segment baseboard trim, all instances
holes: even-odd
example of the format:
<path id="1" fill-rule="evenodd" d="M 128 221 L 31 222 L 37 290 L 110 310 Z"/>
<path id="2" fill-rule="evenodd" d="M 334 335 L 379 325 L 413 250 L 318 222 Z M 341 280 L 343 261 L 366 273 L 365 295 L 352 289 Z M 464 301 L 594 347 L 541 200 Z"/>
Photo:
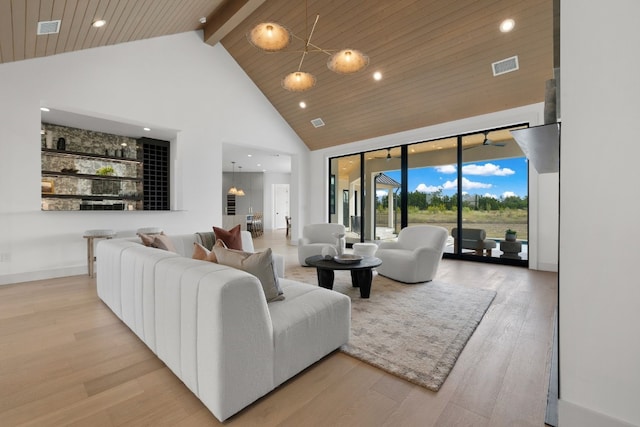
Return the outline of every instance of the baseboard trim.
<path id="1" fill-rule="evenodd" d="M 558 272 L 558 264 L 554 263 L 538 263 L 538 268 L 535 270 L 554 272 Z"/>
<path id="2" fill-rule="evenodd" d="M 0 275 L 0 285 L 6 285 L 41 280 L 70 276 L 87 274 L 87 267 L 85 266 L 70 267 L 21 273 L 4 275 Z"/>
<path id="3" fill-rule="evenodd" d="M 638 427 L 634 425 L 618 419 L 613 418 L 603 414 L 581 406 L 560 399 L 558 402 L 558 415 L 559 427 Z"/>

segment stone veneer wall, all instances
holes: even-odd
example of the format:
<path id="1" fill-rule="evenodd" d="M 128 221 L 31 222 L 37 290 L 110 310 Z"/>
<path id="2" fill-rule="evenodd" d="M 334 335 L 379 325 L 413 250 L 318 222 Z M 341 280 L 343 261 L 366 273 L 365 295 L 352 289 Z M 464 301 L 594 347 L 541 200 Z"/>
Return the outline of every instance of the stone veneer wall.
<path id="1" fill-rule="evenodd" d="M 87 158 L 68 156 L 42 155 L 42 171 L 59 172 L 65 169 L 76 170 L 78 174 L 96 175 L 100 167 L 111 166 L 114 170 L 114 176 L 138 178 L 142 177 L 141 163 L 117 160 L 137 159 L 139 147 L 135 138 L 128 137 L 57 125 L 42 123 L 41 143 L 43 148 L 56 148 L 58 139 L 62 137 L 66 140 L 65 151 L 109 156 L 115 159 Z M 43 176 L 43 180 L 53 181 L 55 194 L 88 195 L 94 196 L 107 195 L 133 196 L 142 194 L 142 182 L 122 180 L 93 179 L 70 176 Z M 88 202 L 84 202 L 80 199 L 43 198 L 43 210 L 81 210 L 81 205 L 88 206 Z M 124 200 L 105 200 L 91 202 L 96 206 L 100 205 L 106 209 L 120 207 L 124 202 L 124 209 L 142 209 L 142 203 L 138 201 Z"/>

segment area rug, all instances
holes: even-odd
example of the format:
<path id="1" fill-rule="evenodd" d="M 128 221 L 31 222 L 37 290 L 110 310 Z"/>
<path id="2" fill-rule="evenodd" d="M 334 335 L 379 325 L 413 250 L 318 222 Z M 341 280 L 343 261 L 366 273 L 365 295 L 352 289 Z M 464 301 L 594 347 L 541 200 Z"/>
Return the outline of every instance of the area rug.
<path id="1" fill-rule="evenodd" d="M 341 348 L 343 352 L 390 373 L 431 390 L 438 391 L 453 367 L 458 357 L 496 295 L 495 291 L 468 287 L 435 281 L 413 285 L 402 284 L 378 275 L 373 280 L 370 299 L 361 299 L 358 288 L 352 288 L 350 273 L 346 271 L 335 271 L 334 290 L 349 296 L 352 302 L 351 336 L 349 343 Z M 287 278 L 313 284 L 318 284 L 315 268 L 287 267 Z"/>

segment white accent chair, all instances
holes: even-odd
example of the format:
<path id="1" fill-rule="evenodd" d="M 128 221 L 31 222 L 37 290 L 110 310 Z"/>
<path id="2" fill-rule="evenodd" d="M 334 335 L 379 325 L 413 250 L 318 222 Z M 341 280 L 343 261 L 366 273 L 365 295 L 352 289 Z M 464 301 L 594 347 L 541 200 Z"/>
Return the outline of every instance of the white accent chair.
<path id="1" fill-rule="evenodd" d="M 303 229 L 302 236 L 298 242 L 298 258 L 301 266 L 308 266 L 305 262 L 306 258 L 316 255 L 322 255 L 324 247 L 335 255 L 337 254 L 336 246 L 337 244 L 337 239 L 333 234 L 345 234 L 345 228 L 343 224 L 329 223 L 322 223 L 318 224 L 312 224 L 306 225 Z M 340 241 L 343 253 L 346 246 L 346 241 L 343 236 Z"/>
<path id="2" fill-rule="evenodd" d="M 354 255 L 367 256 L 371 257 L 375 256 L 375 253 L 378 247 L 376 243 L 370 243 L 364 242 L 366 243 L 354 243 L 352 246 Z"/>
<path id="3" fill-rule="evenodd" d="M 439 263 L 442 257 L 448 236 L 448 231 L 442 227 L 427 225 L 406 227 L 400 231 L 396 242 L 381 242 L 374 256 L 382 260 L 382 265 L 376 268 L 379 274 L 400 282 L 409 283 L 417 283 L 431 281 L 435 277 Z"/>

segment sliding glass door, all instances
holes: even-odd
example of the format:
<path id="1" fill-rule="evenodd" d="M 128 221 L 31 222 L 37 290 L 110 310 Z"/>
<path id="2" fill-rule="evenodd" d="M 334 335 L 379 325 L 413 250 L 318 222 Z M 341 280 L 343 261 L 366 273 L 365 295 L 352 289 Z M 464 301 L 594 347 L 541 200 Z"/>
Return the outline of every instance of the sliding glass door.
<path id="1" fill-rule="evenodd" d="M 513 139 L 508 128 L 462 136 L 461 178 L 462 232 L 464 239 L 477 241 L 460 245 L 462 255 L 472 257 L 482 257 L 505 258 L 511 260 L 527 259 L 528 239 L 528 166 L 526 158 L 518 145 Z M 517 243 L 504 243 L 507 230 L 517 231 Z M 479 237 L 483 237 L 481 243 Z"/>
<path id="2" fill-rule="evenodd" d="M 344 225 L 346 229 L 346 240 L 348 245 L 361 241 L 362 237 L 362 201 L 361 178 L 361 154 L 332 158 L 330 162 L 329 189 L 329 218 L 331 223 L 339 223 Z"/>
<path id="3" fill-rule="evenodd" d="M 343 157 L 330 159 L 330 221 L 344 224 L 348 231 L 348 242 L 395 240 L 401 228 L 427 224 L 439 225 L 447 229 L 449 235 L 444 256 L 526 265 L 528 249 L 528 167 L 526 158 L 508 131 L 527 126 L 517 126 L 386 148 Z M 516 237 L 507 239 L 507 231 L 516 231 Z"/>
<path id="4" fill-rule="evenodd" d="M 437 225 L 446 228 L 450 234 L 457 223 L 457 137 L 408 145 L 408 196 L 407 205 L 408 227 L 425 224 Z"/>
<path id="5" fill-rule="evenodd" d="M 398 233 L 401 228 L 400 208 L 401 170 L 401 147 L 393 147 L 364 153 L 365 158 L 364 177 L 366 181 L 365 196 L 365 215 L 373 220 L 368 222 L 364 235 L 365 240 L 369 241 L 373 240 L 377 241 L 392 240 L 396 239 Z"/>

